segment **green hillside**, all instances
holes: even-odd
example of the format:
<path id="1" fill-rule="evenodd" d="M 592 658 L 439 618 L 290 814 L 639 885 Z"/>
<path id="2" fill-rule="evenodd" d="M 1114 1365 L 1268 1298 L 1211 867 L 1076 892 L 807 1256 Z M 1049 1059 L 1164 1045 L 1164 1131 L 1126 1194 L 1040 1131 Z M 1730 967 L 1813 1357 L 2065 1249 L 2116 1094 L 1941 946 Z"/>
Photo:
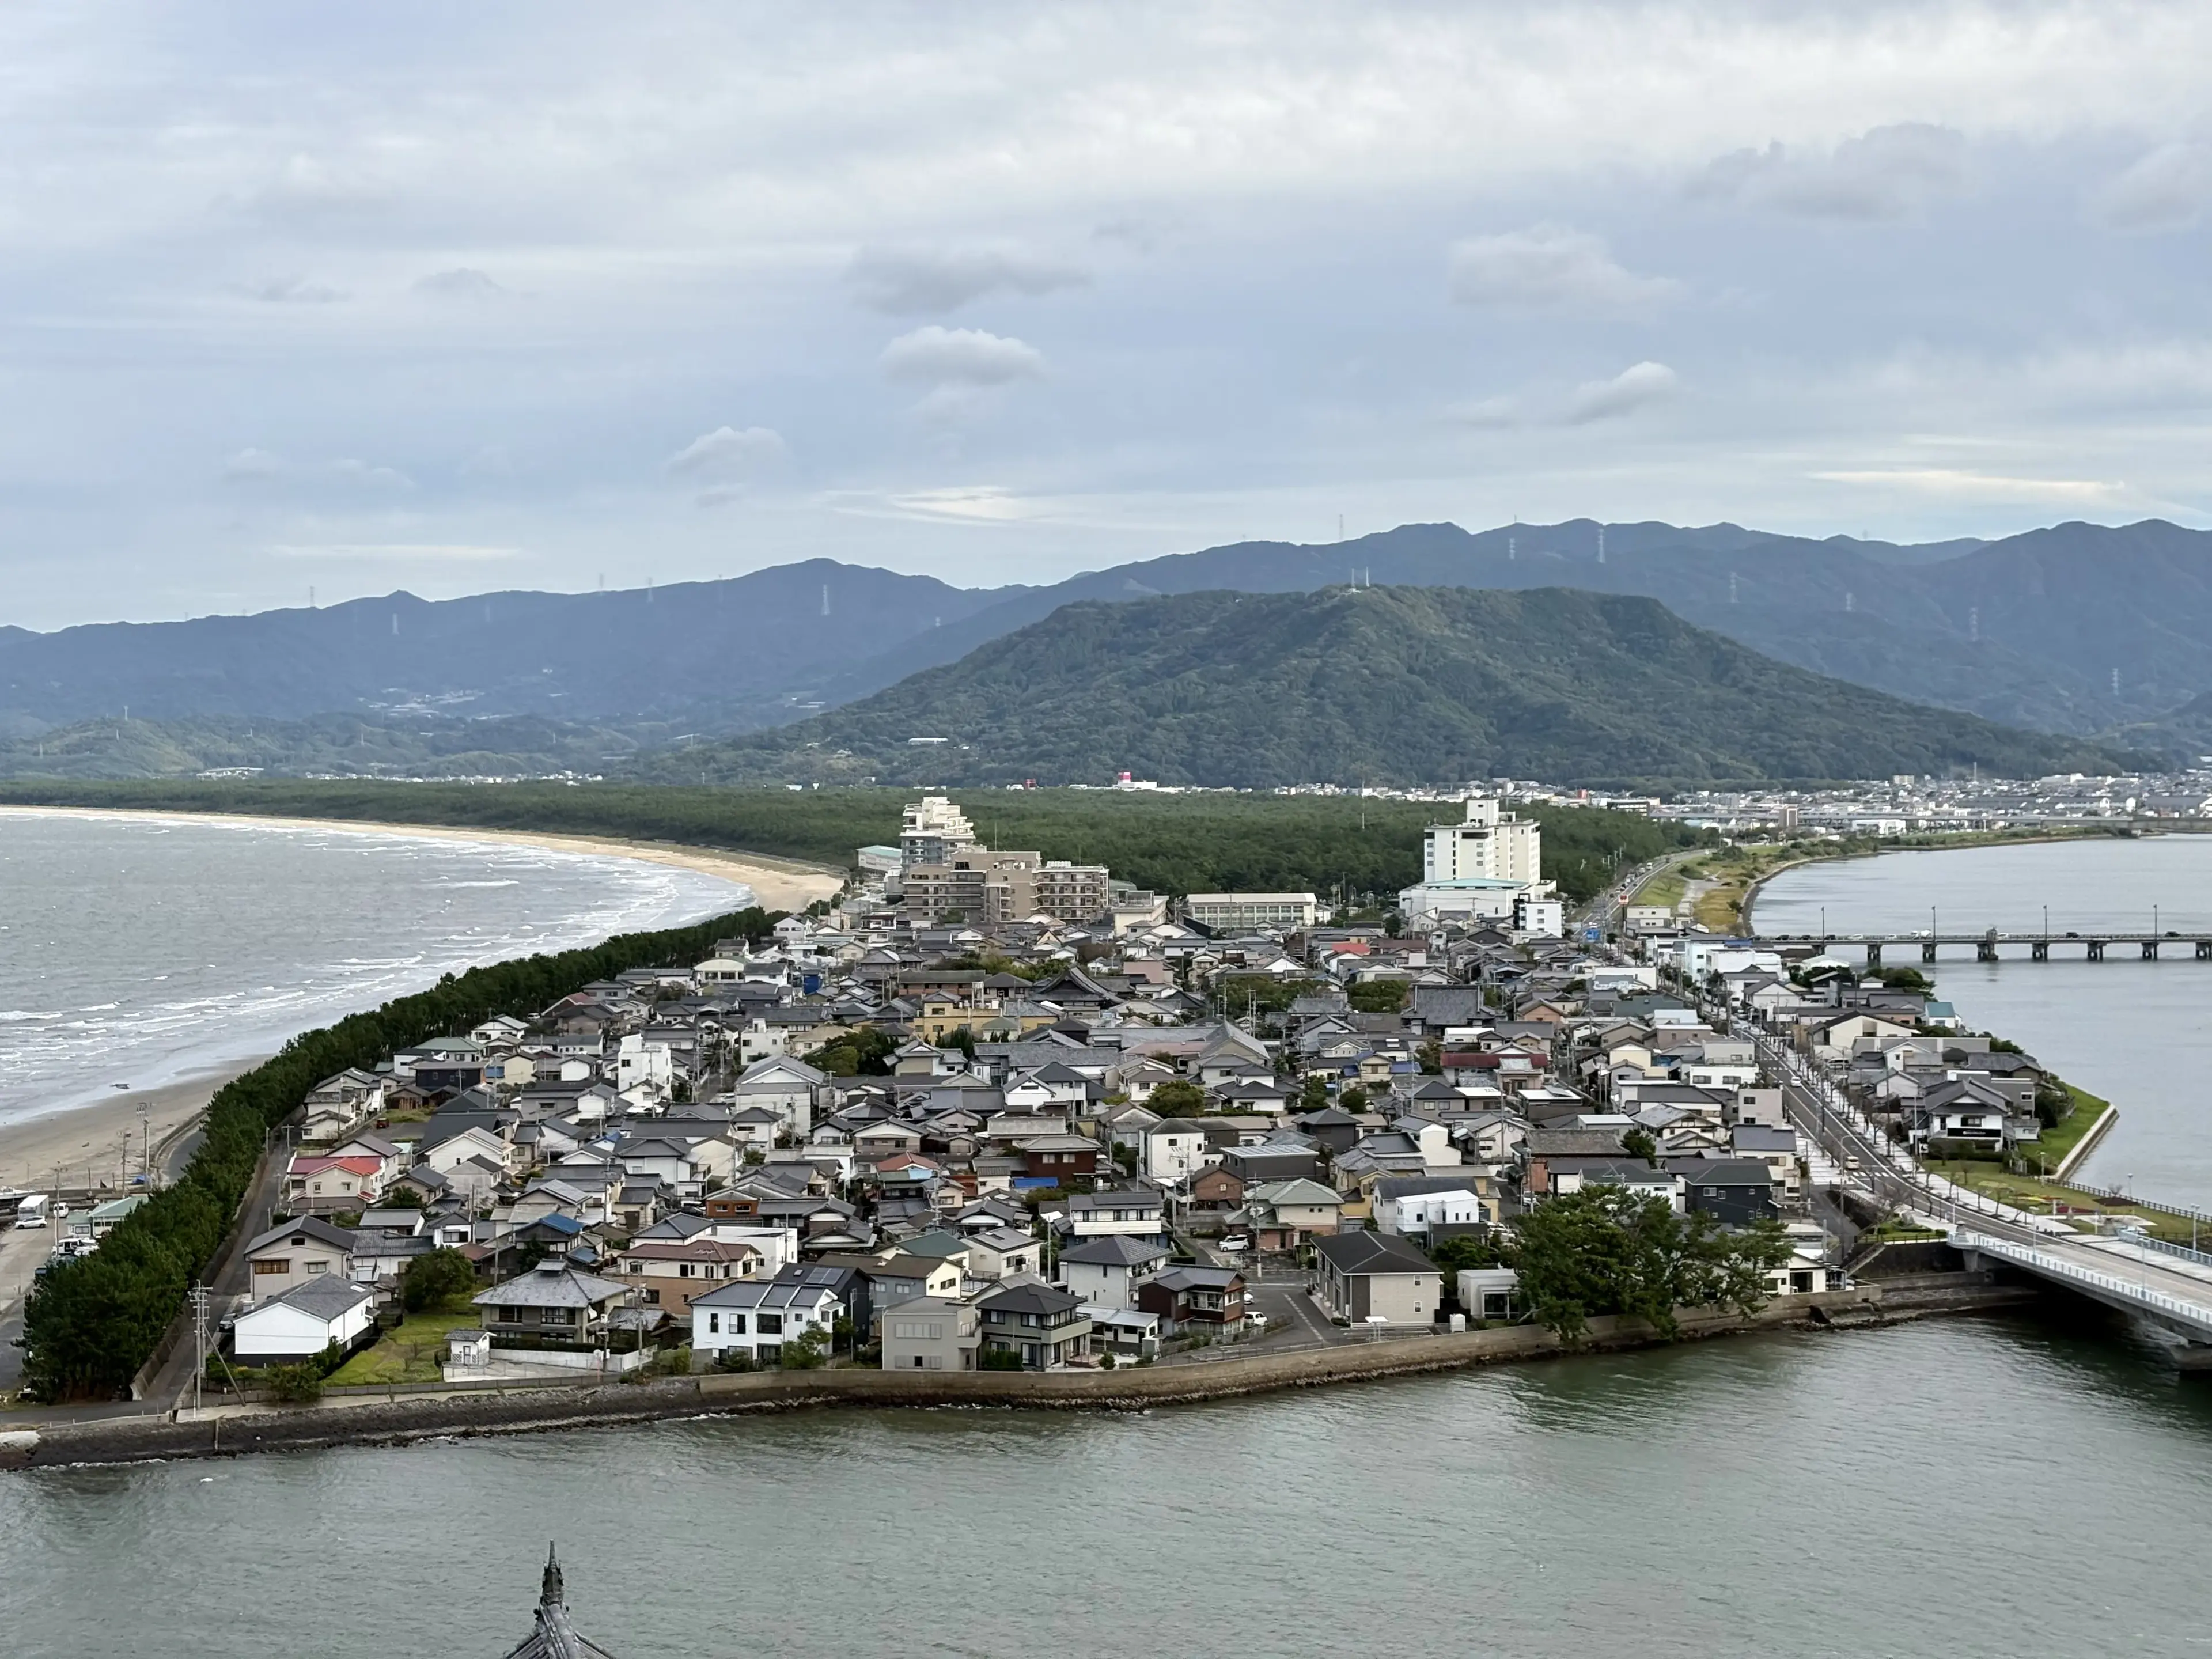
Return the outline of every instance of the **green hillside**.
<path id="1" fill-rule="evenodd" d="M 946 666 L 921 672 L 878 694 L 805 722 L 646 763 L 696 779 L 967 784 L 1106 782 L 1121 770 L 1168 783 L 1249 787 L 1306 782 L 1424 784 L 1510 775 L 1560 782 L 1703 783 L 1981 772 L 2012 776 L 2125 769 L 2130 757 L 2091 743 L 2031 733 L 1807 672 L 1684 622 L 1651 599 L 1559 589 L 1340 588 L 1279 594 L 1201 592 L 1121 604 L 1073 604 Z"/>

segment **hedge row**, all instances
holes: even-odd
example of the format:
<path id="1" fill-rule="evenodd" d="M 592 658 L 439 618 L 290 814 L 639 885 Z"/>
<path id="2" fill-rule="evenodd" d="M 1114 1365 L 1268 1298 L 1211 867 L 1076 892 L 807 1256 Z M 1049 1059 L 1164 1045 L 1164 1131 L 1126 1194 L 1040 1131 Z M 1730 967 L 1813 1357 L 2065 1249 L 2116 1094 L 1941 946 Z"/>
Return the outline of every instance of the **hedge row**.
<path id="1" fill-rule="evenodd" d="M 507 961 L 443 977 L 434 988 L 295 1037 L 276 1056 L 225 1085 L 210 1102 L 203 1139 L 178 1184 L 153 1196 L 110 1233 L 94 1255 L 46 1270 L 25 1307 L 25 1389 L 35 1398 L 48 1401 L 122 1396 L 181 1309 L 192 1280 L 210 1263 L 242 1205 L 268 1133 L 295 1111 L 318 1082 L 349 1067 L 373 1068 L 396 1050 L 472 1027 L 497 1014 L 527 1018 L 582 987 L 626 969 L 702 960 L 723 937 L 763 935 L 781 915 L 755 907 L 687 928 L 616 936 L 593 948 Z"/>

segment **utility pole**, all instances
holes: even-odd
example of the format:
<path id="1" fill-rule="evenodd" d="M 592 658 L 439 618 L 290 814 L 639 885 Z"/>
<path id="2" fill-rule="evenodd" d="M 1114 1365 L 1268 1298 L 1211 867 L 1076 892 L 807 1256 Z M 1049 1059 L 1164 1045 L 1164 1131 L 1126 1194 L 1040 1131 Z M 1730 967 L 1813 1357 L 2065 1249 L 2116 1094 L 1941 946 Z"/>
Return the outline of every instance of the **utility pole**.
<path id="1" fill-rule="evenodd" d="M 209 1294 L 204 1284 L 195 1282 L 190 1290 L 189 1299 L 193 1310 L 196 1357 L 196 1363 L 192 1378 L 192 1410 L 195 1421 L 198 1419 L 202 1407 L 202 1395 L 207 1354 L 207 1321 Z"/>

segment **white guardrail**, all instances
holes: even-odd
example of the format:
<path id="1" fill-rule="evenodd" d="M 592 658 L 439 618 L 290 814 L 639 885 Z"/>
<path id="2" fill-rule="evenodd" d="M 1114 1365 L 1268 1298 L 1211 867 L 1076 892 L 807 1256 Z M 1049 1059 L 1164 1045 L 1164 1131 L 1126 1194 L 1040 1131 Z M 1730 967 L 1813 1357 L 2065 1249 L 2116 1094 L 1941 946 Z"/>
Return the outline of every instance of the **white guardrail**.
<path id="1" fill-rule="evenodd" d="M 2100 1290 L 2136 1304 L 2150 1307 L 2199 1328 L 2212 1328 L 2212 1301 L 2195 1303 L 2154 1290 L 2142 1283 L 2090 1268 L 2035 1247 L 1960 1230 L 1954 1231 L 1952 1242 L 1955 1247 L 1991 1255 L 2056 1278 Z"/>

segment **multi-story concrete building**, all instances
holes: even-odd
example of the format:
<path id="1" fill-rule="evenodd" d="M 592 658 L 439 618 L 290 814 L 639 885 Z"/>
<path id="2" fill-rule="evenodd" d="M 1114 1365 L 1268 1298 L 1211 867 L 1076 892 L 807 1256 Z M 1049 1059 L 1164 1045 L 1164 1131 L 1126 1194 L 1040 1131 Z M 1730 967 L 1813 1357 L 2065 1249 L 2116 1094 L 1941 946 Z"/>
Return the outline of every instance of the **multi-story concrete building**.
<path id="1" fill-rule="evenodd" d="M 1423 883 L 1431 884 L 1481 879 L 1534 884 L 1541 880 L 1540 825 L 1522 821 L 1516 814 L 1501 812 L 1497 799 L 1474 796 L 1465 802 L 1463 820 L 1458 823 L 1431 825 L 1425 834 Z"/>
<path id="2" fill-rule="evenodd" d="M 910 920 L 932 924 L 955 917 L 981 927 L 995 927 L 1042 915 L 1064 922 L 1085 922 L 1104 915 L 1109 908 L 1109 872 L 1105 867 L 1045 860 L 1034 851 L 996 851 L 971 846 L 952 851 L 942 862 L 910 865 L 902 877 L 902 904 Z"/>
<path id="3" fill-rule="evenodd" d="M 1214 930 L 1262 930 L 1274 932 L 1294 931 L 1313 927 L 1318 920 L 1317 896 L 1310 892 L 1297 893 L 1192 893 L 1185 901 L 1185 914 L 1189 922 Z"/>
<path id="4" fill-rule="evenodd" d="M 919 866 L 942 866 L 957 852 L 974 847 L 977 839 L 972 825 L 961 810 L 944 796 L 927 796 L 918 802 L 908 803 L 904 808 L 899 842 L 900 865 L 902 871 Z"/>

